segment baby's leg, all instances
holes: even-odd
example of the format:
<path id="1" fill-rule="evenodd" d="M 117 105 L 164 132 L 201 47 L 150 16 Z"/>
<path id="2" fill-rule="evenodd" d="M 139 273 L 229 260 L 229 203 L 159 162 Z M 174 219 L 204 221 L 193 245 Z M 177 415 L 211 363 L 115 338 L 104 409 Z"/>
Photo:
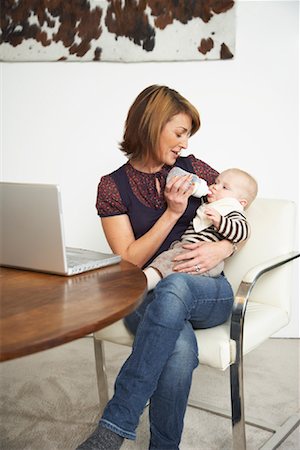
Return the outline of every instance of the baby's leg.
<path id="1" fill-rule="evenodd" d="M 180 273 L 173 271 L 174 262 L 174 258 L 181 253 L 185 251 L 182 247 L 183 242 L 176 241 L 169 250 L 162 253 L 157 257 L 153 261 L 148 267 L 156 271 L 157 280 L 156 284 L 161 278 L 165 278 L 169 275 L 173 273 Z M 200 275 L 214 277 L 216 277 L 220 275 L 224 269 L 224 262 L 222 261 L 216 266 L 206 272 L 197 274 Z"/>
<path id="2" fill-rule="evenodd" d="M 162 278 L 166 278 L 169 274 L 174 273 L 172 269 L 174 265 L 173 259 L 179 254 L 183 251 L 181 242 L 176 242 L 170 249 L 162 253 L 154 259 L 146 269 L 143 270 L 146 276 L 148 285 L 148 290 L 154 289 L 156 285 Z"/>
<path id="3" fill-rule="evenodd" d="M 154 259 L 146 269 L 143 270 L 147 279 L 147 283 L 148 291 L 154 289 L 158 282 L 162 279 L 173 273 L 179 273 L 173 271 L 174 262 L 174 258 L 178 255 L 183 252 L 182 243 L 177 241 L 170 249 L 162 253 Z M 204 273 L 199 273 L 199 275 L 215 277 L 219 276 L 222 272 L 224 268 L 224 262 L 220 262 L 217 266 Z"/>

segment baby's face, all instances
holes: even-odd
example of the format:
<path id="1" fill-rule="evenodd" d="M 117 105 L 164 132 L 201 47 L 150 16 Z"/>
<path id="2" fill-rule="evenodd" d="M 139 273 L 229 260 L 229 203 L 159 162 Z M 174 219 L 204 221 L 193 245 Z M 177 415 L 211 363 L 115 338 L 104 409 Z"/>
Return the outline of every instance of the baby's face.
<path id="1" fill-rule="evenodd" d="M 209 186 L 211 193 L 208 193 L 208 202 L 210 203 L 221 199 L 230 197 L 239 200 L 242 198 L 242 184 L 241 177 L 235 174 L 234 174 L 229 170 L 223 172 L 219 174 L 215 181 L 215 183 Z"/>

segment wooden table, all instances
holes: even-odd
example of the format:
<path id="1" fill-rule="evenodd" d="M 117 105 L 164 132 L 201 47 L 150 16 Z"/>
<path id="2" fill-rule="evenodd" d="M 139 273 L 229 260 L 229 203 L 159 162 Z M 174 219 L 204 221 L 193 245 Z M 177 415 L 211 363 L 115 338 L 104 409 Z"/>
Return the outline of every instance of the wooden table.
<path id="1" fill-rule="evenodd" d="M 69 342 L 105 327 L 125 316 L 135 309 L 146 287 L 146 278 L 141 270 L 128 262 L 121 261 L 121 263 L 75 276 L 67 277 L 28 271 L 4 268 L 0 268 L 1 298 L 0 323 L 0 362 L 54 347 Z"/>

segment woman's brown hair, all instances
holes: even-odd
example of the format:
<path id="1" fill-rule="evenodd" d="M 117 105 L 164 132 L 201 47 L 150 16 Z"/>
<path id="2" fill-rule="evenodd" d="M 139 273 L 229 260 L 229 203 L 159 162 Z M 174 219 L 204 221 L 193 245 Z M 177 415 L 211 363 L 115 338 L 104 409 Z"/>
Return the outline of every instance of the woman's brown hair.
<path id="1" fill-rule="evenodd" d="M 153 85 L 143 90 L 137 97 L 130 108 L 126 119 L 123 140 L 120 144 L 120 149 L 131 159 L 139 160 L 142 159 L 147 159 L 156 152 L 158 145 L 161 132 L 166 123 L 170 121 L 173 116 L 180 113 L 184 113 L 190 116 L 192 123 L 191 136 L 196 133 L 200 126 L 200 118 L 197 109 L 186 99 L 176 91 L 165 86 Z"/>

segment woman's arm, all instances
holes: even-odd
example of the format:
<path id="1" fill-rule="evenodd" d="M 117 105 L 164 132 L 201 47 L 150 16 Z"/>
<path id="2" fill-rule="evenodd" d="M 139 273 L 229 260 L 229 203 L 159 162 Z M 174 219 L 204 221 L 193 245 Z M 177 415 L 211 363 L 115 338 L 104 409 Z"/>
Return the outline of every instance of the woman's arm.
<path id="1" fill-rule="evenodd" d="M 246 241 L 241 242 L 233 245 L 233 243 L 225 239 L 217 242 L 205 242 L 203 241 L 195 243 L 186 243 L 181 246 L 187 251 L 182 253 L 175 258 L 173 270 L 180 272 L 196 273 L 201 274 L 211 269 L 234 253 L 237 247 L 238 250 L 244 245 Z M 195 266 L 200 266 L 200 272 L 195 271 Z"/>
<path id="2" fill-rule="evenodd" d="M 168 184 L 165 189 L 165 197 L 168 205 L 166 210 L 149 231 L 144 234 L 143 236 L 136 240 L 128 216 L 124 214 L 116 216 L 106 217 L 101 219 L 104 232 L 109 245 L 114 253 L 121 255 L 122 258 L 140 267 L 142 267 L 155 253 L 164 241 L 178 220 L 185 210 L 187 206 L 188 199 L 193 190 L 193 186 L 189 184 L 190 175 L 183 177 L 174 177 Z"/>
<path id="3" fill-rule="evenodd" d="M 200 266 L 200 272 L 197 273 L 203 273 L 211 269 L 225 259 L 231 255 L 233 251 L 233 247 L 232 243 L 226 240 L 223 240 L 218 242 L 201 242 L 188 244 L 184 244 L 183 248 L 187 250 L 187 253 L 183 253 L 177 256 L 175 260 L 180 261 L 180 264 L 176 264 L 176 271 L 193 272 L 196 265 Z"/>

